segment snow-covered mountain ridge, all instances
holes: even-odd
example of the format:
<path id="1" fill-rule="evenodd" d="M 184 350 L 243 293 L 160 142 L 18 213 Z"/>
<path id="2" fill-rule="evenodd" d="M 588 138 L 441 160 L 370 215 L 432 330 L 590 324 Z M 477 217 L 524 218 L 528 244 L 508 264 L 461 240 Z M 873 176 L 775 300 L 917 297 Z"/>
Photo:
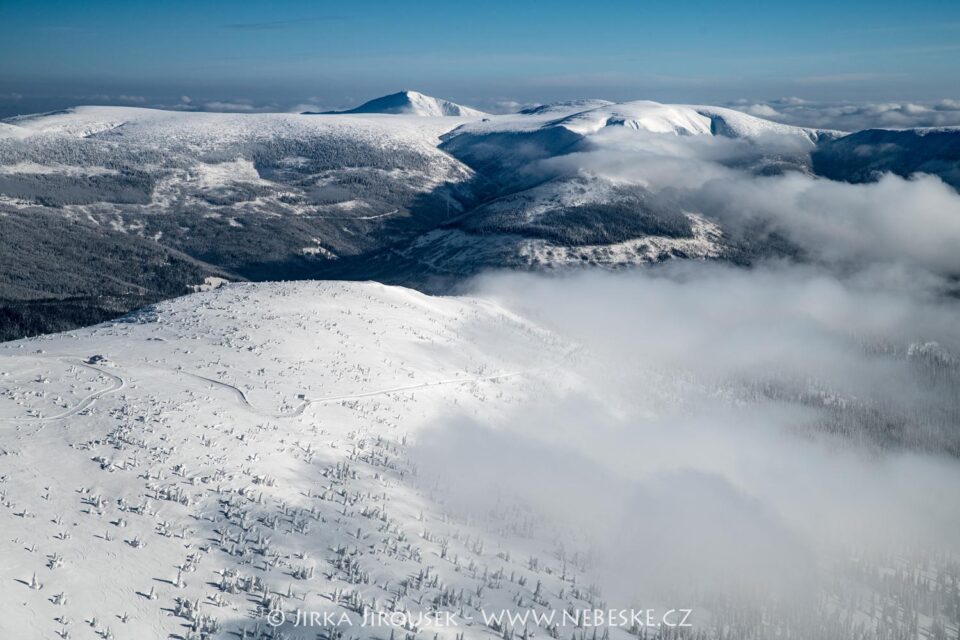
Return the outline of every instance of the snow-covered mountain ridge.
<path id="1" fill-rule="evenodd" d="M 931 172 L 956 185 L 956 131 L 857 133 L 845 137 L 838 132 L 787 126 L 724 108 L 636 101 L 571 100 L 502 115 L 485 114 L 411 91 L 386 96 L 348 114 L 238 114 L 165 111 L 125 107 L 84 107 L 11 119 L 0 126 L 0 233 L 23 250 L 0 258 L 0 312 L 9 317 L 2 338 L 52 331 L 99 320 L 189 290 L 209 277 L 243 280 L 318 278 L 374 279 L 440 291 L 485 268 L 562 268 L 586 264 L 613 269 L 678 257 L 750 261 L 772 256 L 797 256 L 803 252 L 780 234 L 760 233 L 716 216 L 723 200 L 695 201 L 681 197 L 691 185 L 661 185 L 669 167 L 689 164 L 673 174 L 699 180 L 740 175 L 756 178 L 785 175 L 825 176 L 837 181 L 870 182 L 887 170 L 906 176 L 916 171 Z"/>

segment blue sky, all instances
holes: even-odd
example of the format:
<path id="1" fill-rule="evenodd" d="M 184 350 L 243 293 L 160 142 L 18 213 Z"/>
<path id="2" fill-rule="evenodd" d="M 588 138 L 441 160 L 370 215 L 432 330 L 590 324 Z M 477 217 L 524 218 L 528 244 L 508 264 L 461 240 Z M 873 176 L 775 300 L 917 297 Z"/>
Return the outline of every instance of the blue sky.
<path id="1" fill-rule="evenodd" d="M 925 0 L 914 2 L 811 0 L 789 3 L 728 0 L 721 2 L 566 1 L 469 3 L 356 0 L 352 3 L 211 1 L 0 0 L 0 101 L 22 103 L 22 110 L 44 101 L 162 103 L 189 96 L 192 104 L 223 103 L 287 109 L 303 103 L 333 109 L 406 87 L 485 108 L 574 97 L 711 102 L 796 96 L 817 100 L 931 100 L 960 97 L 960 1 Z"/>

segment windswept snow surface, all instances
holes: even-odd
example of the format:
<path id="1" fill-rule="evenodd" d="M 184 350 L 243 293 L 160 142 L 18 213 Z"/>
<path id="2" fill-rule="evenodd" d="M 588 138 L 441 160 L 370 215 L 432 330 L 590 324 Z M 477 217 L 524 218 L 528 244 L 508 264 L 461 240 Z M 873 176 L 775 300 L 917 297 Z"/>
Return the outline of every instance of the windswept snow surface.
<path id="1" fill-rule="evenodd" d="M 127 144 L 146 143 L 164 143 L 182 149 L 205 151 L 223 148 L 230 142 L 249 142 L 259 140 L 281 139 L 292 134 L 309 137 L 325 134 L 333 138 L 338 133 L 360 136 L 364 140 L 386 143 L 392 139 L 409 144 L 429 144 L 463 121 L 427 118 L 382 118 L 373 112 L 366 118 L 307 117 L 301 114 L 248 114 L 170 111 L 132 107 L 87 106 L 72 108 L 64 111 L 14 118 L 4 126 L 34 134 L 64 135 L 74 137 L 95 137 Z"/>
<path id="2" fill-rule="evenodd" d="M 886 405 L 850 393 L 868 379 L 862 368 L 944 396 L 912 400 L 929 417 L 956 415 L 947 387 L 957 379 L 954 357 L 933 343 L 911 346 L 908 358 L 893 350 L 869 350 L 822 314 L 878 328 L 894 317 L 904 325 L 940 326 L 943 309 L 903 316 L 885 300 L 851 298 L 839 284 L 778 282 L 773 299 L 691 280 L 649 280 L 616 301 L 603 297 L 630 281 L 594 273 L 577 280 L 509 276 L 504 287 L 478 291 L 477 297 L 436 297 L 375 283 L 323 282 L 224 284 L 89 329 L 0 344 L 0 599 L 0 638 L 216 639 L 423 638 L 582 637 L 584 632 L 562 612 L 695 608 L 692 621 L 706 639 L 771 635 L 829 640 L 890 638 L 913 625 L 956 633 L 949 596 L 959 578 L 949 543 L 941 556 L 938 530 L 951 539 L 956 507 L 908 498 L 934 485 L 949 492 L 958 482 L 953 459 L 892 454 L 884 465 L 815 429 L 820 417 L 847 427 L 880 424 L 859 434 L 868 441 L 884 441 L 910 388 Z M 849 537 L 893 510 L 907 534 L 934 535 L 918 553 L 887 553 L 885 536 Z M 445 615 L 440 625 L 370 625 L 370 612 Z M 829 347 L 829 373 L 797 361 L 798 336 Z M 714 579 L 729 571 L 755 585 L 790 587 L 784 613 L 780 592 L 740 593 Z M 619 640 L 643 637 L 642 628 L 594 621 L 585 633 Z M 818 543 L 834 549 L 836 532 L 817 517 L 833 512 L 855 532 L 842 534 L 839 554 L 812 555 Z M 839 308 L 810 314 L 810 295 L 826 287 Z M 820 493 L 830 483 L 821 476 L 853 479 L 835 500 Z M 492 622 L 500 612 L 557 616 Z M 783 377 L 764 365 L 786 354 Z M 663 292 L 692 285 L 696 300 Z M 786 437 L 804 415 L 813 429 Z M 297 611 L 330 618 L 304 624 Z M 855 379 L 829 382 L 838 367 Z M 650 591 L 647 581 L 684 590 Z M 733 384 L 719 382 L 732 364 Z M 716 341 L 717 324 L 732 338 Z M 749 278 L 731 269 L 724 278 Z"/>
<path id="3" fill-rule="evenodd" d="M 557 558 L 555 541 L 518 537 L 522 523 L 506 523 L 502 535 L 492 536 L 447 515 L 447 510 L 414 484 L 415 471 L 405 454 L 424 428 L 454 409 L 487 413 L 516 404 L 565 355 L 556 337 L 488 302 L 430 296 L 377 284 L 305 283 L 227 286 L 165 303 L 121 321 L 66 334 L 0 346 L 0 597 L 5 603 L 0 628 L 3 638 L 107 637 L 134 639 L 184 637 L 199 615 L 217 619 L 220 631 L 204 637 L 229 638 L 244 630 L 268 629 L 264 616 L 269 609 L 329 611 L 359 620 L 358 611 L 395 602 L 403 609 L 434 610 L 437 597 L 448 599 L 442 608 L 479 616 L 474 606 L 510 607 L 518 592 L 529 599 L 537 588 L 557 607 L 592 597 L 571 583 L 578 572 Z M 486 636 L 482 622 L 441 632 Z M 286 630 L 314 635 L 323 629 L 294 629 L 291 622 Z M 387 636 L 390 630 L 355 631 Z"/>

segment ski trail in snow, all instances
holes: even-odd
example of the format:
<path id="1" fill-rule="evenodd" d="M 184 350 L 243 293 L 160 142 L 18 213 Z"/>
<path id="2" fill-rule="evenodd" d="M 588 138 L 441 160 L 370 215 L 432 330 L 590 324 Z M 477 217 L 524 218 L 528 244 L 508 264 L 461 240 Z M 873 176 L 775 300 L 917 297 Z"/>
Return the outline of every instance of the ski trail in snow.
<path id="1" fill-rule="evenodd" d="M 388 217 L 399 213 L 399 209 L 396 208 L 384 213 L 365 216 L 317 216 L 318 219 L 351 221 L 356 220 L 373 220 Z"/>
<path id="2" fill-rule="evenodd" d="M 59 359 L 66 364 L 79 365 L 86 368 L 108 377 L 112 380 L 113 386 L 95 391 L 82 398 L 76 405 L 56 415 L 24 418 L 18 420 L 26 420 L 38 422 L 45 422 L 58 420 L 72 416 L 86 409 L 91 406 L 101 397 L 118 391 L 126 386 L 126 381 L 121 377 L 89 364 L 81 360 L 63 359 Z"/>
<path id="3" fill-rule="evenodd" d="M 313 404 L 322 404 L 370 397 L 392 393 L 437 386 L 464 384 L 473 382 L 490 381 L 510 378 L 525 375 L 530 371 L 521 371 L 494 375 L 465 378 L 454 378 L 397 387 L 360 393 L 326 397 L 306 400 L 300 405 L 287 415 L 292 416 L 300 416 L 307 407 Z"/>
<path id="4" fill-rule="evenodd" d="M 236 396 L 242 406 L 259 415 L 277 419 L 291 418 L 301 416 L 308 407 L 315 404 L 326 404 L 434 387 L 458 385 L 478 382 L 499 380 L 526 375 L 535 370 L 528 370 L 481 376 L 451 378 L 361 392 L 334 395 L 304 400 L 294 408 L 285 412 L 273 413 L 260 409 L 252 403 L 242 389 L 232 384 L 199 374 L 179 369 L 168 369 L 160 367 L 153 367 L 159 369 L 190 377 L 225 390 Z M 86 396 L 71 408 L 52 416 L 31 416 L 8 419 L 17 422 L 50 422 L 70 417 L 92 406 L 99 398 L 123 389 L 126 385 L 126 380 L 122 377 L 89 364 L 80 359 L 58 358 L 62 363 L 81 366 L 111 378 L 113 386 L 95 391 Z"/>
<path id="5" fill-rule="evenodd" d="M 190 372 L 179 370 L 177 372 L 212 384 L 218 387 L 223 388 L 234 394 L 239 400 L 241 404 L 253 412 L 270 418 L 281 419 L 301 416 L 308 407 L 314 404 L 325 404 L 371 397 L 393 393 L 440 386 L 447 386 L 477 382 L 498 380 L 511 378 L 528 374 L 532 370 L 513 372 L 483 376 L 452 378 L 363 392 L 337 395 L 305 400 L 292 410 L 286 412 L 272 413 L 261 410 L 251 403 L 243 390 L 234 385 L 218 380 Z"/>
<path id="6" fill-rule="evenodd" d="M 240 401 L 242 405 L 258 413 L 262 413 L 255 408 L 249 401 L 244 391 L 234 385 L 225 382 L 198 374 L 178 369 L 176 373 L 194 378 L 224 389 L 236 395 Z"/>

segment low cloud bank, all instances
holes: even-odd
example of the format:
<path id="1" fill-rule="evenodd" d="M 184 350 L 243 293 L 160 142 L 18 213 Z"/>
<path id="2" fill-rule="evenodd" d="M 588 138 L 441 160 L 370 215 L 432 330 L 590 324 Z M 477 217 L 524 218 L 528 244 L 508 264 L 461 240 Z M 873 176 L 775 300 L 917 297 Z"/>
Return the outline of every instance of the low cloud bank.
<path id="1" fill-rule="evenodd" d="M 946 99 L 929 103 L 897 102 L 869 103 L 825 103 L 808 101 L 797 98 L 783 98 L 766 102 L 741 101 L 733 103 L 732 107 L 753 115 L 792 125 L 852 131 L 874 128 L 900 128 L 960 126 L 960 100 Z"/>
<path id="2" fill-rule="evenodd" d="M 617 184 L 638 185 L 688 211 L 717 220 L 728 238 L 762 244 L 777 236 L 791 248 L 775 258 L 756 254 L 749 269 L 714 263 L 677 262 L 626 272 L 581 272 L 551 275 L 490 274 L 475 280 L 471 292 L 539 322 L 579 348 L 574 358 L 547 373 L 543 391 L 526 406 L 492 423 L 478 424 L 469 416 L 451 415 L 419 444 L 423 477 L 472 514 L 526 513 L 503 505 L 524 504 L 530 520 L 564 540 L 581 540 L 594 554 L 596 576 L 619 605 L 675 597 L 719 604 L 744 595 L 738 606 L 793 602 L 804 612 L 862 614 L 842 603 L 867 593 L 883 602 L 883 575 L 909 575 L 925 566 L 936 580 L 950 580 L 960 546 L 960 504 L 951 497 L 960 494 L 960 318 L 957 284 L 960 263 L 960 194 L 937 177 L 881 175 L 874 183 L 850 184 L 812 176 L 809 164 L 810 141 L 805 136 L 758 133 L 746 138 L 659 135 L 609 125 L 587 138 L 576 152 L 539 161 L 527 169 L 545 179 L 587 175 Z M 797 624 L 779 626 L 803 637 L 839 637 L 836 632 Z M 921 602 L 927 587 L 904 585 Z M 924 613 L 932 620 L 944 619 L 931 605 Z"/>
<path id="3" fill-rule="evenodd" d="M 529 170 L 548 176 L 580 173 L 598 176 L 616 183 L 637 184 L 668 197 L 686 210 L 717 219 L 731 236 L 748 236 L 752 242 L 762 242 L 772 233 L 788 240 L 805 258 L 823 263 L 832 269 L 856 269 L 866 264 L 883 265 L 900 264 L 947 276 L 960 276 L 960 194 L 938 177 L 921 173 L 906 178 L 887 173 L 873 183 L 853 184 L 814 177 L 809 170 L 810 141 L 801 136 L 767 134 L 745 139 L 732 139 L 716 136 L 669 136 L 610 127 L 589 138 L 582 151 L 544 160 Z"/>
<path id="4" fill-rule="evenodd" d="M 750 270 L 707 264 L 674 264 L 632 273 L 585 273 L 557 276 L 491 274 L 475 282 L 475 292 L 539 322 L 580 347 L 570 361 L 546 374 L 545 390 L 527 405 L 492 423 L 478 423 L 469 415 L 450 415 L 416 445 L 422 483 L 447 497 L 449 504 L 508 532 L 535 526 L 593 554 L 590 563 L 612 606 L 695 604 L 705 610 L 736 599 L 743 606 L 790 602 L 807 612 L 819 612 L 824 594 L 844 598 L 866 587 L 848 574 L 852 559 L 883 572 L 959 552 L 960 436 L 960 331 L 958 302 L 941 296 L 937 278 L 919 279 L 923 286 L 903 287 L 909 276 L 898 269 L 872 269 L 841 277 L 817 268 L 770 264 Z"/>

